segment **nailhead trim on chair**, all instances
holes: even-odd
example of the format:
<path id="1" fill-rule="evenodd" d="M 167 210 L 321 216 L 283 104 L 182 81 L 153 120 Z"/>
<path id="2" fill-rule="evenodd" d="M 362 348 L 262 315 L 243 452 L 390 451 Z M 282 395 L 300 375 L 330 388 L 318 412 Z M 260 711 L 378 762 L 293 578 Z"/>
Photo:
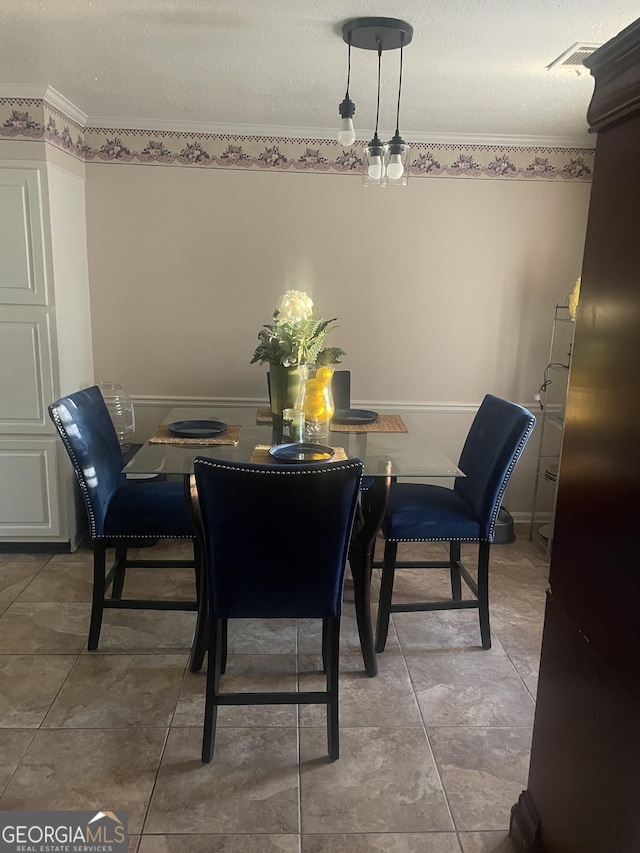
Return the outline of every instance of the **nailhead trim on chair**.
<path id="1" fill-rule="evenodd" d="M 57 408 L 52 408 L 53 417 L 61 437 L 69 455 L 73 462 L 75 473 L 84 497 L 85 505 L 89 516 L 90 528 L 89 532 L 91 541 L 97 538 L 105 538 L 96 536 L 96 528 L 95 517 L 92 511 L 85 478 L 79 474 L 81 468 L 73 450 L 67 439 L 66 431 L 59 416 Z"/>
<path id="2" fill-rule="evenodd" d="M 234 467 L 234 470 L 240 471 L 244 473 L 273 475 L 280 476 L 287 476 L 313 473 L 314 474 L 329 474 L 341 470 L 359 467 L 361 466 L 351 461 L 333 462 L 332 467 L 309 471 L 308 469 L 303 472 L 296 469 L 285 469 L 287 470 L 275 469 L 265 470 L 249 468 L 240 468 Z M 209 467 L 227 470 L 229 466 L 225 465 L 221 465 L 215 462 L 211 462 L 201 457 L 200 463 Z"/>

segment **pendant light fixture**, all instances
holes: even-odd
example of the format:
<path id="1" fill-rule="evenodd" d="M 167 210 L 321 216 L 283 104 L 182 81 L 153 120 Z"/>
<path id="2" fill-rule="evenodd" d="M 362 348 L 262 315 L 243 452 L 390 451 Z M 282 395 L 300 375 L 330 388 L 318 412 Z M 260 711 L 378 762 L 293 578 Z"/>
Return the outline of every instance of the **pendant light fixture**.
<path id="1" fill-rule="evenodd" d="M 401 36 L 399 82 L 396 121 L 396 128 L 394 136 L 384 147 L 384 167 L 388 186 L 402 186 L 407 184 L 409 169 L 409 159 L 410 149 L 406 142 L 402 139 L 399 133 L 399 121 L 403 63 L 403 40 Z"/>
<path id="2" fill-rule="evenodd" d="M 411 42 L 414 30 L 407 22 L 393 18 L 358 18 L 346 22 L 342 27 L 343 40 L 349 45 L 349 66 L 347 86 L 347 95 L 339 108 L 341 116 L 352 110 L 347 118 L 351 118 L 356 107 L 349 99 L 350 55 L 351 46 L 369 50 L 376 50 L 378 54 L 376 117 L 374 136 L 363 150 L 363 186 L 406 185 L 409 172 L 409 147 L 399 134 L 399 117 L 402 81 L 403 59 L 403 48 Z M 385 146 L 379 138 L 378 132 L 381 80 L 381 58 L 383 50 L 392 50 L 400 48 L 400 70 L 395 135 Z"/>
<path id="3" fill-rule="evenodd" d="M 378 50 L 377 100 L 376 103 L 376 121 L 374 135 L 372 139 L 364 149 L 363 154 L 363 186 L 386 186 L 386 177 L 384 169 L 384 147 L 378 136 L 379 107 L 380 97 L 381 63 L 382 48 L 379 45 Z"/>
<path id="4" fill-rule="evenodd" d="M 351 63 L 351 43 L 349 37 L 348 46 L 348 71 L 346 92 L 345 97 L 339 106 L 339 111 L 341 118 L 340 130 L 337 137 L 340 144 L 344 146 L 350 146 L 355 142 L 356 136 L 353 123 L 353 117 L 356 108 L 349 95 L 349 90 Z"/>

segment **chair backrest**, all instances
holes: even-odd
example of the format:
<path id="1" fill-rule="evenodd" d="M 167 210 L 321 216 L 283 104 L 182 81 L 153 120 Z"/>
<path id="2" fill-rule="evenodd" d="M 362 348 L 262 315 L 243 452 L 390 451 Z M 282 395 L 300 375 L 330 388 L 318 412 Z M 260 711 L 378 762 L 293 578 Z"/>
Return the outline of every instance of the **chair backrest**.
<path id="1" fill-rule="evenodd" d="M 503 495 L 512 472 L 534 428 L 536 419 L 533 414 L 523 407 L 488 393 L 484 399 L 469 430 L 459 461 L 459 467 L 466 476 L 455 481 L 455 489 L 475 513 L 482 526 L 481 537 L 492 542 Z"/>
<path id="2" fill-rule="evenodd" d="M 333 376 L 331 386 L 333 400 L 336 409 L 347 409 L 351 408 L 351 375 L 349 370 L 335 370 Z M 271 394 L 270 373 L 268 370 L 267 375 L 267 383 L 269 398 L 271 404 Z"/>
<path id="3" fill-rule="evenodd" d="M 210 612 L 214 618 L 258 617 L 271 618 L 336 618 L 340 615 L 344 574 L 363 465 L 358 459 L 332 463 L 312 463 L 305 465 L 269 465 L 247 464 L 197 457 L 194 466 L 209 580 Z"/>
<path id="4" fill-rule="evenodd" d="M 48 407 L 49 414 L 61 437 L 71 461 L 82 492 L 88 517 L 90 538 L 93 539 L 103 534 L 105 516 L 110 500 L 115 492 L 126 485 L 126 476 L 122 473 L 123 461 L 119 442 L 107 408 L 98 386 L 92 386 L 57 400 Z"/>

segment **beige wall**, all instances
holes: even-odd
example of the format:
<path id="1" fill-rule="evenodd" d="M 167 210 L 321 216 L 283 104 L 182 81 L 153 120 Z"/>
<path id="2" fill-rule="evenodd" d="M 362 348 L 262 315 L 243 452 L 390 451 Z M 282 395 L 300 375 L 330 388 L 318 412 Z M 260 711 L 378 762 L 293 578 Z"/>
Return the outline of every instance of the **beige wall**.
<path id="1" fill-rule="evenodd" d="M 87 222 L 95 378 L 120 380 L 134 398 L 150 397 L 155 406 L 146 416 L 153 421 L 177 397 L 248 401 L 266 398 L 265 367 L 249 364 L 260 325 L 269 321 L 278 296 L 288 287 L 308 290 L 323 317 L 339 316 L 339 327 L 329 339 L 349 352 L 343 365 L 351 370 L 354 402 L 381 406 L 404 402 L 424 413 L 425 424 L 451 455 L 457 456 L 474 407 L 488 391 L 531 406 L 547 360 L 554 302 L 563 302 L 580 271 L 590 183 L 558 178 L 552 181 L 445 178 L 411 179 L 406 189 L 364 190 L 357 176 L 347 175 L 190 168 L 92 162 L 86 165 Z M 530 447 L 509 492 L 515 513 L 529 512 L 534 452 Z"/>

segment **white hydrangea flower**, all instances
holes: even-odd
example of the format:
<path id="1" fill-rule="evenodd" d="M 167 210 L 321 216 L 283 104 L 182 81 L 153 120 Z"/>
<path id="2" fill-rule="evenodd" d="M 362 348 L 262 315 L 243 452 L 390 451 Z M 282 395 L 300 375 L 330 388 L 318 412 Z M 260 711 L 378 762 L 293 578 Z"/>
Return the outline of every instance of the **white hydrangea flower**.
<path id="1" fill-rule="evenodd" d="M 287 290 L 281 298 L 277 306 L 279 314 L 279 320 L 285 322 L 293 324 L 307 319 L 311 316 L 313 309 L 313 303 L 311 299 L 305 292 L 294 290 Z"/>

